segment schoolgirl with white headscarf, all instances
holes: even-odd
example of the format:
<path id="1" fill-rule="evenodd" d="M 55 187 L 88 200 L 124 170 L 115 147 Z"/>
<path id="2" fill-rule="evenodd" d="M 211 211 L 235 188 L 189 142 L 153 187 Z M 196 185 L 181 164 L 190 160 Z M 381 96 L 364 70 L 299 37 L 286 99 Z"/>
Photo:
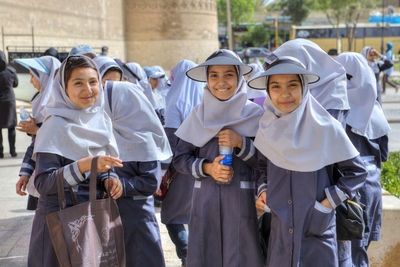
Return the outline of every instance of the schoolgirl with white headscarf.
<path id="1" fill-rule="evenodd" d="M 348 138 L 340 123 L 331 116 L 310 93 L 308 85 L 318 81 L 319 77 L 306 69 L 300 61 L 292 57 L 281 57 L 272 62 L 266 70 L 250 80 L 248 84 L 254 89 L 267 90 L 268 95 L 264 104 L 265 113 L 260 120 L 259 127 L 254 143 L 260 154 L 260 162 L 266 177 L 264 183 L 259 187 L 257 207 L 268 205 L 271 211 L 271 228 L 268 247 L 267 266 L 337 266 L 337 246 L 334 208 L 346 199 L 352 198 L 355 192 L 364 182 L 366 171 L 357 151 Z M 330 183 L 331 170 L 330 166 L 339 169 L 344 175 L 334 184 Z"/>
<path id="2" fill-rule="evenodd" d="M 380 180 L 381 168 L 381 163 L 388 159 L 388 135 L 390 128 L 382 110 L 381 106 L 377 100 L 377 94 L 375 76 L 372 70 L 368 65 L 367 61 L 360 53 L 342 53 L 336 58 L 345 68 L 348 75 L 347 87 L 349 103 L 351 108 L 348 114 L 346 131 L 350 139 L 358 150 L 367 168 L 368 172 L 365 185 L 359 190 L 361 197 L 361 202 L 366 205 L 364 212 L 367 214 L 366 229 L 362 240 L 352 240 L 346 251 L 346 262 L 341 266 L 369 266 L 369 261 L 367 251 L 371 241 L 380 241 L 382 217 L 382 196 Z"/>
<path id="3" fill-rule="evenodd" d="M 69 56 L 61 65 L 56 75 L 51 92 L 44 114 L 44 121 L 37 134 L 33 154 L 36 164 L 35 186 L 40 194 L 39 201 L 32 227 L 28 259 L 28 266 L 59 266 L 48 232 L 46 222 L 46 216 L 59 209 L 58 204 L 56 174 L 60 171 L 66 187 L 73 187 L 77 192 L 78 202 L 88 201 L 88 187 L 87 174 L 90 170 L 91 161 L 94 156 L 99 156 L 97 167 L 98 173 L 98 197 L 102 197 L 104 193 L 103 188 L 107 189 L 111 197 L 118 198 L 122 193 L 122 186 L 115 173 L 111 172 L 109 177 L 106 171 L 114 166 L 121 167 L 121 161 L 117 159 L 118 151 L 112 131 L 111 120 L 105 112 L 103 92 L 99 79 L 99 74 L 93 61 L 85 56 Z M 66 194 L 67 206 L 72 205 L 70 194 Z"/>
<path id="4" fill-rule="evenodd" d="M 141 91 L 133 83 L 106 81 L 105 90 L 106 99 L 105 108 L 112 121 L 113 131 L 123 165 L 122 169 L 117 167 L 116 171 L 123 185 L 123 196 L 117 201 L 124 229 L 124 236 L 127 266 L 152 266 L 156 267 L 165 265 L 161 243 L 160 233 L 154 210 L 154 200 L 153 196 L 157 191 L 161 182 L 161 166 L 160 162 L 171 157 L 172 155 L 166 134 L 152 106 Z"/>
<path id="5" fill-rule="evenodd" d="M 273 53 L 276 57 L 290 56 L 298 59 L 305 66 L 307 70 L 313 72 L 321 78 L 316 82 L 309 85 L 309 89 L 312 96 L 334 117 L 344 125 L 346 114 L 349 109 L 349 105 L 346 92 L 346 75 L 343 67 L 339 64 L 316 44 L 314 42 L 300 38 L 286 42 L 276 49 Z"/>
<path id="6" fill-rule="evenodd" d="M 32 102 L 32 118 L 28 121 L 21 121 L 19 124 L 17 129 L 32 135 L 32 141 L 25 153 L 23 161 L 19 174 L 20 178 L 16 185 L 17 189 L 17 194 L 22 195 L 22 196 L 27 194 L 21 190 L 27 189 L 29 193 L 28 204 L 27 210 L 35 210 L 37 205 L 37 198 L 39 195 L 33 185 L 34 176 L 30 179 L 33 174 L 35 167 L 35 161 L 32 160 L 32 156 L 36 133 L 43 121 L 45 109 L 51 94 L 55 74 L 61 64 L 57 58 L 50 56 L 44 56 L 39 58 L 32 58 L 16 59 L 16 62 L 20 64 L 29 70 L 32 76 L 30 81 L 36 86 L 38 86 L 39 91 L 38 93 Z"/>
<path id="7" fill-rule="evenodd" d="M 93 59 L 94 63 L 95 62 L 100 74 L 101 78 L 102 86 L 104 86 L 105 82 L 109 80 L 116 81 L 121 81 L 123 77 L 123 71 L 116 61 L 110 57 L 104 56 L 98 56 Z"/>
<path id="8" fill-rule="evenodd" d="M 175 152 L 173 164 L 177 171 L 186 175 L 190 174 L 195 179 L 192 201 L 192 207 L 189 225 L 189 242 L 186 266 L 262 266 L 261 251 L 259 245 L 256 222 L 256 212 L 254 204 L 254 185 L 252 169 L 255 152 L 252 140 L 258 128 L 258 121 L 262 114 L 262 108 L 247 99 L 246 86 L 243 76 L 251 71 L 251 67 L 244 64 L 233 52 L 224 49 L 215 51 L 204 63 L 187 70 L 187 76 L 196 81 L 207 82 L 201 104 L 195 107 L 175 133 L 179 139 Z M 219 146 L 228 146 L 235 150 L 232 156 L 232 167 L 226 166 L 219 163 L 225 156 L 219 156 Z"/>
<path id="9" fill-rule="evenodd" d="M 195 81 L 186 76 L 186 72 L 197 65 L 189 60 L 181 60 L 176 64 L 171 73 L 171 77 L 172 83 L 167 95 L 166 100 L 165 131 L 168 137 L 172 150 L 175 151 L 178 140 L 174 133 L 189 115 L 193 108 L 202 102 L 202 100 L 205 83 Z M 169 234 L 176 247 L 177 256 L 184 262 L 187 254 L 188 240 L 188 236 L 184 225 L 189 223 L 193 187 L 194 181 L 190 175 L 178 173 L 174 178 L 174 182 L 170 184 L 168 193 L 162 202 L 161 211 L 161 221 L 166 225 Z"/>

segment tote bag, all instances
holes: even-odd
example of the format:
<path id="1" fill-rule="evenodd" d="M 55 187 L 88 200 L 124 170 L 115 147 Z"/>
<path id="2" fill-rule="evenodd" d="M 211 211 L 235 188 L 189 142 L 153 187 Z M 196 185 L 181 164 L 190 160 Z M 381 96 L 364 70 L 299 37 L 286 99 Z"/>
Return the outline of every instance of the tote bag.
<path id="1" fill-rule="evenodd" d="M 112 198 L 100 199 L 96 199 L 97 157 L 92 159 L 89 190 L 89 201 L 77 205 L 76 197 L 71 187 L 69 189 L 74 205 L 74 206 L 66 208 L 66 203 L 64 191 L 64 184 L 62 174 L 62 169 L 59 169 L 57 175 L 57 187 L 60 210 L 47 215 L 46 219 L 51 240 L 59 263 L 61 267 L 84 266 L 94 266 L 121 267 L 125 266 L 125 258 L 124 237 L 122 224 L 117 204 Z"/>

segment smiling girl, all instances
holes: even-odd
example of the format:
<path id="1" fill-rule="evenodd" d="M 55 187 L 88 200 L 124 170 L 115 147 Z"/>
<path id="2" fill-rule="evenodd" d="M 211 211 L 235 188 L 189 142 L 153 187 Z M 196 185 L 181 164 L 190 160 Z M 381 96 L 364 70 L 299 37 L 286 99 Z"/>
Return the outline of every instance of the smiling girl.
<path id="1" fill-rule="evenodd" d="M 122 167 L 121 160 L 117 159 L 118 152 L 116 142 L 112 132 L 112 127 L 110 119 L 104 111 L 104 99 L 98 73 L 94 62 L 86 56 L 69 56 L 61 65 L 54 82 L 49 102 L 47 103 L 44 121 L 37 134 L 33 153 L 33 157 L 36 161 L 36 175 L 34 184 L 40 196 L 32 227 L 28 258 L 28 266 L 59 266 L 58 261 L 51 242 L 46 222 L 46 215 L 59 210 L 56 178 L 59 171 L 63 178 L 67 206 L 71 206 L 73 202 L 67 189 L 72 187 L 77 193 L 78 202 L 88 201 L 88 177 L 93 156 L 99 156 L 97 166 L 98 175 L 97 180 L 97 198 L 102 197 L 105 189 L 114 199 L 121 197 L 123 186 L 113 171 L 108 178 L 107 171 L 114 167 Z"/>
<path id="2" fill-rule="evenodd" d="M 265 174 L 265 181 L 258 189 L 257 207 L 263 209 L 267 204 L 271 211 L 271 229 L 267 257 L 267 266 L 338 266 L 336 234 L 336 224 L 334 208 L 343 201 L 352 197 L 357 189 L 361 187 L 366 177 L 366 171 L 358 152 L 351 143 L 340 123 L 331 116 L 309 93 L 308 84 L 318 81 L 318 76 L 306 70 L 300 61 L 291 57 L 285 57 L 272 62 L 265 71 L 249 81 L 249 86 L 255 89 L 266 89 L 268 94 L 264 106 L 265 112 L 261 119 L 254 145 L 259 151 L 259 161 Z M 330 165 L 343 173 L 335 184 L 330 184 Z"/>
<path id="3" fill-rule="evenodd" d="M 251 71 L 251 67 L 245 65 L 233 52 L 226 50 L 217 50 L 205 62 L 187 71 L 187 76 L 194 80 L 207 82 L 204 92 L 202 103 L 195 107 L 175 133 L 180 139 L 176 147 L 173 163 L 176 170 L 181 173 L 190 175 L 195 179 L 192 201 L 192 207 L 189 225 L 189 240 L 186 267 L 198 266 L 262 266 L 262 261 L 257 230 L 256 210 L 254 204 L 254 185 L 252 169 L 255 165 L 255 149 L 252 142 L 258 127 L 258 122 L 263 110 L 258 105 L 247 100 L 246 87 L 243 75 Z M 232 157 L 232 166 L 222 165 L 220 161 L 226 156 L 219 156 L 219 146 L 228 146 L 234 150 Z"/>

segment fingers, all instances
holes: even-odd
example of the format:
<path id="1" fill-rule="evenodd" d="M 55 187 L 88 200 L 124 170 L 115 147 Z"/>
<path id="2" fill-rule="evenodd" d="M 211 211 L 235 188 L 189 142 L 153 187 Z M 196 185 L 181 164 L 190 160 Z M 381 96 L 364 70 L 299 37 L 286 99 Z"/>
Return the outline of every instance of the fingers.
<path id="1" fill-rule="evenodd" d="M 24 186 L 22 179 L 21 181 L 21 179 L 17 182 L 16 187 L 16 193 L 21 196 L 23 196 L 28 195 L 20 189 L 24 188 L 23 189 L 25 192 L 26 187 L 26 182 Z"/>
<path id="2" fill-rule="evenodd" d="M 223 155 L 219 155 L 221 156 L 217 156 L 214 160 L 214 162 L 220 163 L 219 162 L 227 156 Z"/>
<path id="3" fill-rule="evenodd" d="M 259 197 L 256 201 L 256 208 L 259 210 L 264 210 L 264 208 L 265 202 L 264 204 L 260 198 Z"/>
<path id="4" fill-rule="evenodd" d="M 110 178 L 105 181 L 109 181 L 108 185 L 109 189 L 108 191 L 110 196 L 114 199 L 116 199 L 120 197 L 122 195 L 123 191 L 122 185 L 120 181 L 121 180 L 119 180 L 115 178 Z"/>

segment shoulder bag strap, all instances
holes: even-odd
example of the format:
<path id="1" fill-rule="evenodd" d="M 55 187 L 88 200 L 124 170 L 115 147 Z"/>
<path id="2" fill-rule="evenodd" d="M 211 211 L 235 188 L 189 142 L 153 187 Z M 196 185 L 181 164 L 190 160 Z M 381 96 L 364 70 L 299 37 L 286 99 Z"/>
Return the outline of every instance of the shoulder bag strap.
<path id="1" fill-rule="evenodd" d="M 96 195 L 97 169 L 97 165 L 98 157 L 94 157 L 92 160 L 91 167 L 90 175 L 89 180 L 90 178 L 89 187 L 89 200 L 92 201 L 96 200 Z"/>

